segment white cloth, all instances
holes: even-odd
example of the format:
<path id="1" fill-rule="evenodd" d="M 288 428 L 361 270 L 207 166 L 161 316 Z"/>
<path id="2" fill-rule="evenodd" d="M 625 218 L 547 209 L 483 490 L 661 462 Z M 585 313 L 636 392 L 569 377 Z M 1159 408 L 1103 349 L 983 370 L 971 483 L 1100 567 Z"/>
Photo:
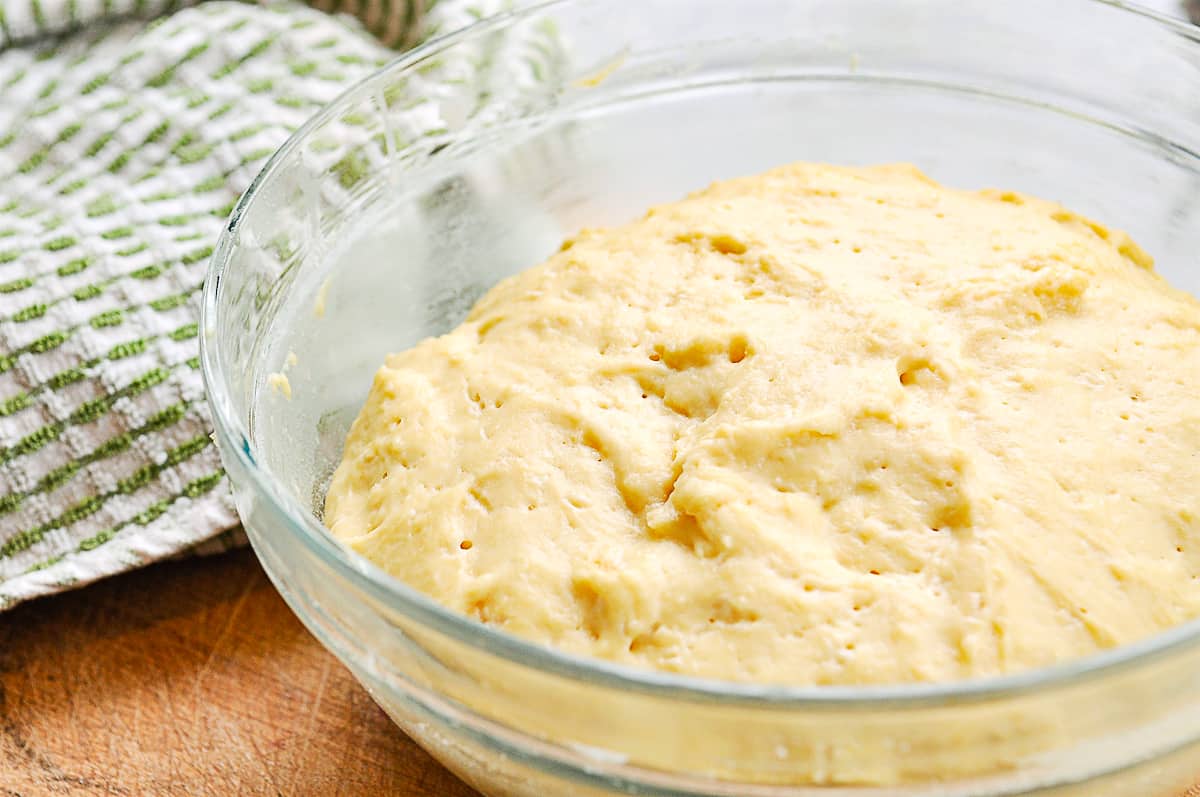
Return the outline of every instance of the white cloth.
<path id="1" fill-rule="evenodd" d="M 365 28 L 405 42 L 459 26 L 498 6 L 460 0 L 374 0 L 356 5 L 364 22 L 284 0 L 264 6 L 212 1 L 170 13 L 170 0 L 0 0 L 0 609 L 190 550 L 220 550 L 243 541 L 215 448 L 198 368 L 197 301 L 209 257 L 229 211 L 271 153 L 316 110 L 395 55 Z M 113 17 L 132 14 L 154 21 L 113 21 Z"/>

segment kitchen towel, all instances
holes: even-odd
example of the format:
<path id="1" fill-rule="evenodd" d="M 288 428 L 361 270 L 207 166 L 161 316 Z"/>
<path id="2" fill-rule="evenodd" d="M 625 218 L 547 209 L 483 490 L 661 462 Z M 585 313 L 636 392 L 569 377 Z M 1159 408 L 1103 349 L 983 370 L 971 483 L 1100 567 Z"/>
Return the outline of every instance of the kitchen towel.
<path id="1" fill-rule="evenodd" d="M 501 0 L 315 0 L 313 6 L 278 0 L 259 5 L 215 0 L 184 8 L 170 0 L 0 0 L 0 609 L 167 557 L 193 551 L 218 551 L 244 542 L 211 434 L 198 360 L 197 315 L 199 292 L 214 244 L 233 205 L 273 151 L 321 106 L 396 55 L 396 50 L 500 10 Z"/>

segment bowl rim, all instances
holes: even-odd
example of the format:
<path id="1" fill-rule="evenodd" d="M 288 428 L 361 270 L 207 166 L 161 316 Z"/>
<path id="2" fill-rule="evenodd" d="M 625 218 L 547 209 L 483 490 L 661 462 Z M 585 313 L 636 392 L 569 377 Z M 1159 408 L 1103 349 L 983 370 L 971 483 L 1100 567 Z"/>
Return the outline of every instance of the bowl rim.
<path id="1" fill-rule="evenodd" d="M 654 671 L 573 654 L 523 639 L 460 614 L 391 576 L 339 541 L 260 467 L 251 454 L 250 436 L 227 394 L 228 383 L 220 372 L 215 331 L 220 323 L 221 276 L 229 266 L 241 220 L 282 165 L 313 132 L 370 91 L 380 81 L 414 68 L 426 59 L 472 39 L 556 7 L 573 5 L 584 0 L 541 0 L 479 20 L 432 39 L 388 62 L 338 95 L 303 124 L 266 162 L 234 207 L 211 255 L 202 293 L 200 312 L 200 359 L 205 391 L 223 458 L 234 457 L 249 476 L 250 485 L 308 551 L 374 599 L 438 633 L 483 652 L 549 674 L 601 686 L 660 697 L 749 708 L 825 710 L 911 709 L 1006 700 L 1119 674 L 1200 648 L 1200 618 L 1127 645 L 1056 664 L 1011 674 L 943 682 L 850 686 L 800 686 L 728 681 Z M 1200 27 L 1123 0 L 1079 0 L 1086 4 L 1108 7 L 1152 21 L 1200 45 Z"/>

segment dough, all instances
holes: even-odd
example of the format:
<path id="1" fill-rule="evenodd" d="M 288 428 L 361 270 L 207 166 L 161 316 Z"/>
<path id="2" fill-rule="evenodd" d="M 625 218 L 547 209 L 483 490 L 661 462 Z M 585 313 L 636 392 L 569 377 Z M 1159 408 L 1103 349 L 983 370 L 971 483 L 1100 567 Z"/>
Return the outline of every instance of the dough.
<path id="1" fill-rule="evenodd" d="M 1014 193 L 947 190 L 908 165 L 850 168 L 797 164 L 715 185 L 621 228 L 583 231 L 545 263 L 499 283 L 454 332 L 388 357 L 352 430 L 327 497 L 325 521 L 335 535 L 401 580 L 481 622 L 567 651 L 653 669 L 721 679 L 792 684 L 876 684 L 961 679 L 1043 666 L 1125 643 L 1200 616 L 1200 302 L 1166 284 L 1132 240 L 1053 204 Z"/>

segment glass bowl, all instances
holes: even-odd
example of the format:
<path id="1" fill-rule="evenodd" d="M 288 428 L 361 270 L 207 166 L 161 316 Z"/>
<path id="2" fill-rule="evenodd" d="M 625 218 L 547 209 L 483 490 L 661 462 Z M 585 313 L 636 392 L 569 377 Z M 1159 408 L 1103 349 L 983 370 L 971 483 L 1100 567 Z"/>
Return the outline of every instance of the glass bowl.
<path id="1" fill-rule="evenodd" d="M 1200 781 L 1200 627 L 1195 624 L 1093 658 L 1015 676 L 955 683 L 863 688 L 792 688 L 709 682 L 580 659 L 521 641 L 451 612 L 392 579 L 330 537 L 320 523 L 323 494 L 347 431 L 385 354 L 454 327 L 489 285 L 544 258 L 580 226 L 618 223 L 712 181 L 798 160 L 855 164 L 908 160 L 952 187 L 1004 187 L 1043 196 L 1129 231 L 1177 286 L 1200 294 L 1200 37 L 1197 30 L 1115 2 L 1015 0 L 694 0 L 559 0 L 491 18 L 407 54 L 327 107 L 276 154 L 236 208 L 217 249 L 203 298 L 202 359 L 218 440 L 248 535 L 272 580 L 309 629 L 350 668 L 397 724 L 454 771 L 486 794 L 993 797 L 1001 795 L 1180 797 Z"/>

